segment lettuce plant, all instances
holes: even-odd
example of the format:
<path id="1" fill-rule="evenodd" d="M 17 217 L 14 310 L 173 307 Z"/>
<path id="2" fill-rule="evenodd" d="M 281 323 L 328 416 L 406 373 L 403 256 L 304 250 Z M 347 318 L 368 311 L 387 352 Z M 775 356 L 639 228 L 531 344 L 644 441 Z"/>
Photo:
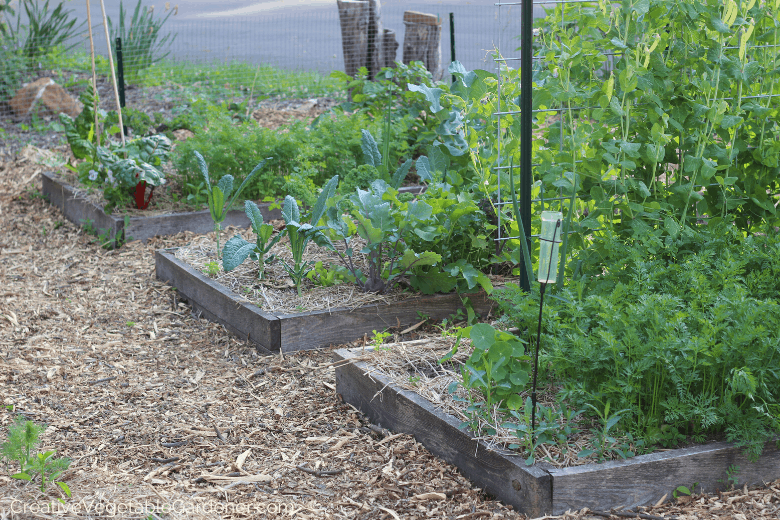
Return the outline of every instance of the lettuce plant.
<path id="1" fill-rule="evenodd" d="M 286 224 L 284 233 L 288 236 L 293 258 L 293 266 L 282 260 L 282 264 L 294 283 L 299 295 L 301 294 L 301 283 L 312 268 L 312 262 L 303 261 L 303 255 L 308 244 L 312 240 L 317 244 L 324 247 L 333 247 L 328 238 L 321 232 L 327 228 L 318 224 L 325 212 L 327 201 L 334 195 L 338 180 L 338 176 L 334 176 L 323 188 L 314 206 L 308 222 L 302 222 L 300 210 L 295 199 L 289 195 L 285 197 L 282 212 L 282 216 Z"/>
<path id="2" fill-rule="evenodd" d="M 218 257 L 220 256 L 219 238 L 221 227 L 221 222 L 223 222 L 232 205 L 248 183 L 262 168 L 268 159 L 264 159 L 259 162 L 241 184 L 237 190 L 233 194 L 233 184 L 234 178 L 230 175 L 226 175 L 221 178 L 216 186 L 212 186 L 209 176 L 208 167 L 203 157 L 198 151 L 194 151 L 199 168 L 203 177 L 208 194 L 208 203 L 211 216 L 215 224 L 216 244 L 216 249 Z"/>
<path id="3" fill-rule="evenodd" d="M 277 242 L 281 239 L 282 235 L 278 234 L 272 239 L 274 229 L 272 225 L 265 223 L 261 212 L 256 204 L 251 201 L 245 201 L 245 211 L 257 239 L 254 244 L 237 235 L 230 239 L 225 245 L 222 256 L 223 268 L 227 273 L 239 266 L 249 257 L 259 262 L 259 269 L 258 278 L 263 278 L 264 264 L 274 261 L 275 255 L 265 258 L 265 256 Z"/>

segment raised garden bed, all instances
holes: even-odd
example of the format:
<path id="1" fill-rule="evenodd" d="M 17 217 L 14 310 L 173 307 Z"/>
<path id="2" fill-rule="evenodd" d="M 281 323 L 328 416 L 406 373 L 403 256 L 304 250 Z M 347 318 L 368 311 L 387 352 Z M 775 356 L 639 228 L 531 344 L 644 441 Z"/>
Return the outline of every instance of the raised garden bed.
<path id="1" fill-rule="evenodd" d="M 186 263 L 176 258 L 175 249 L 157 250 L 155 257 L 157 278 L 173 286 L 193 307 L 194 311 L 211 320 L 223 324 L 228 330 L 270 352 L 287 352 L 320 348 L 336 344 L 343 344 L 361 338 L 375 330 L 383 330 L 390 327 L 405 327 L 420 321 L 419 312 L 433 319 L 442 319 L 450 316 L 463 308 L 461 295 L 455 294 L 422 295 L 389 303 L 364 305 L 353 309 L 344 307 L 315 311 L 283 314 L 268 312 L 247 301 Z M 475 311 L 480 314 L 487 314 L 495 305 L 484 293 L 480 292 L 468 295 Z"/>
<path id="2" fill-rule="evenodd" d="M 114 244 L 133 239 L 145 241 L 154 236 L 174 235 L 185 230 L 200 234 L 208 233 L 214 230 L 214 223 L 208 210 L 185 212 L 137 217 L 124 217 L 117 214 L 106 214 L 102 207 L 80 196 L 75 188 L 53 174 L 45 171 L 42 175 L 42 192 L 49 202 L 60 209 L 67 219 L 80 226 L 84 226 L 88 221 L 99 234 L 106 235 Z M 223 223 L 223 227 L 229 226 L 248 227 L 250 223 L 243 209 L 231 210 Z M 279 208 L 270 209 L 271 203 L 258 203 L 265 220 L 280 219 L 282 214 Z"/>
<path id="3" fill-rule="evenodd" d="M 79 196 L 78 190 L 51 172 L 43 172 L 42 177 L 42 194 L 50 203 L 61 210 L 67 219 L 79 226 L 89 223 L 98 234 L 105 235 L 114 245 L 131 239 L 145 241 L 155 236 L 173 235 L 185 231 L 190 231 L 197 234 L 204 234 L 214 231 L 214 224 L 208 210 L 183 212 L 126 218 L 117 214 L 106 214 L 102 206 Z M 249 227 L 250 223 L 242 207 L 230 211 L 222 224 L 223 228 L 228 226 Z M 273 203 L 264 203 L 258 202 L 258 206 L 265 221 L 281 219 L 281 208 L 271 208 Z M 425 190 L 424 186 L 409 186 L 400 188 L 400 192 L 419 193 Z"/>
<path id="4" fill-rule="evenodd" d="M 780 453 L 774 442 L 767 443 L 759 460 L 754 463 L 748 462 L 743 449 L 721 442 L 688 448 L 662 451 L 625 460 L 557 469 L 542 463 L 526 466 L 523 457 L 513 452 L 490 448 L 468 431 L 460 429 L 458 419 L 435 408 L 430 402 L 413 392 L 399 388 L 360 359 L 361 349 L 340 349 L 335 351 L 337 391 L 343 399 L 363 412 L 373 422 L 391 430 L 411 434 L 434 454 L 457 466 L 463 474 L 490 493 L 528 516 L 557 515 L 587 507 L 594 510 L 627 509 L 653 505 L 663 497 L 671 498 L 676 487 L 697 484 L 697 488 L 709 492 L 729 487 L 727 469 L 732 465 L 739 466 L 738 486 L 760 484 L 780 477 Z"/>

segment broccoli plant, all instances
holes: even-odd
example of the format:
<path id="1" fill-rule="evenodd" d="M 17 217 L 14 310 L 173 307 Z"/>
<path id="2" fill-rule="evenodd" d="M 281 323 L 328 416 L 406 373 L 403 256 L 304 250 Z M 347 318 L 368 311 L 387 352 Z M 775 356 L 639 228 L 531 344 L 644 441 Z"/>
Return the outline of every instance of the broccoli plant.
<path id="1" fill-rule="evenodd" d="M 328 210 L 326 222 L 331 239 L 342 240 L 346 247 L 344 252 L 337 251 L 342 262 L 355 278 L 358 285 L 366 292 L 384 293 L 389 291 L 401 277 L 409 272 L 414 266 L 433 265 L 441 261 L 441 255 L 428 251 L 416 252 L 406 245 L 405 237 L 411 232 L 411 222 L 431 219 L 432 207 L 423 201 L 400 202 L 397 197 L 397 191 L 382 180 L 375 180 L 368 191 L 359 189 L 347 199 L 338 199 Z M 355 252 L 351 246 L 352 240 L 356 234 L 366 241 L 366 245 L 359 252 L 366 256 L 368 263 L 366 272 L 354 263 Z"/>
<path id="2" fill-rule="evenodd" d="M 265 264 L 274 261 L 275 255 L 264 257 L 283 236 L 279 234 L 272 238 L 274 230 L 272 225 L 265 223 L 257 204 L 251 201 L 245 201 L 245 211 L 257 239 L 254 244 L 237 235 L 230 239 L 225 245 L 222 255 L 223 267 L 226 273 L 233 270 L 244 262 L 247 257 L 257 261 L 259 265 L 258 278 L 263 278 Z"/>

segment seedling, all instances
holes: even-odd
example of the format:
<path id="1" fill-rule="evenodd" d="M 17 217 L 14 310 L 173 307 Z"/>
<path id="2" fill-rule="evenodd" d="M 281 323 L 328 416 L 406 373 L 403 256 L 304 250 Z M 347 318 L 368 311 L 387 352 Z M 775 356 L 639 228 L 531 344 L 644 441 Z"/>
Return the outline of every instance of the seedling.
<path id="1" fill-rule="evenodd" d="M 299 208 L 294 198 L 288 195 L 285 198 L 282 210 L 282 216 L 286 224 L 285 232 L 288 236 L 293 258 L 293 266 L 282 260 L 282 265 L 292 280 L 300 297 L 301 293 L 301 282 L 312 268 L 312 262 L 303 261 L 303 255 L 307 245 L 311 239 L 318 245 L 333 248 L 332 244 L 322 232 L 326 227 L 317 225 L 325 212 L 327 200 L 333 196 L 338 182 L 338 176 L 333 176 L 323 188 L 313 208 L 308 222 L 302 223 Z"/>
<path id="2" fill-rule="evenodd" d="M 736 488 L 739 483 L 739 479 L 738 474 L 740 470 L 739 466 L 732 464 L 726 469 L 726 479 L 730 485 L 732 489 Z M 724 482 L 724 479 L 718 479 L 718 482 Z"/>
<path id="3" fill-rule="evenodd" d="M 618 446 L 617 439 L 610 435 L 610 431 L 622 418 L 622 414 L 631 410 L 625 409 L 615 412 L 610 415 L 610 402 L 607 403 L 603 412 L 594 406 L 588 403 L 585 404 L 595 411 L 599 418 L 601 424 L 601 428 L 595 428 L 596 435 L 592 441 L 593 449 L 586 449 L 579 452 L 578 457 L 586 457 L 594 453 L 598 453 L 598 462 L 604 461 L 609 453 L 614 452 L 623 459 L 632 457 L 636 454 L 630 450 L 630 446 L 622 445 Z"/>
<path id="4" fill-rule="evenodd" d="M 219 266 L 218 262 L 214 261 L 210 261 L 205 264 L 206 270 L 208 275 L 212 276 L 216 276 L 219 272 Z"/>
<path id="5" fill-rule="evenodd" d="M 265 256 L 283 235 L 278 233 L 272 240 L 274 230 L 273 226 L 264 222 L 262 214 L 256 204 L 251 201 L 245 201 L 245 212 L 250 221 L 253 230 L 256 236 L 256 242 L 252 244 L 238 235 L 228 240 L 223 251 L 223 267 L 226 273 L 242 264 L 248 256 L 259 263 L 258 279 L 263 278 L 265 264 L 273 262 L 275 255 L 271 255 L 267 259 Z"/>
<path id="6" fill-rule="evenodd" d="M 208 201 L 208 191 L 206 188 L 205 183 L 201 181 L 197 186 L 192 183 L 185 183 L 185 189 L 191 193 L 188 194 L 186 199 L 188 203 L 192 205 L 197 206 Z"/>
<path id="7" fill-rule="evenodd" d="M 682 485 L 677 487 L 673 492 L 673 498 L 677 499 L 682 496 L 691 496 L 695 490 L 696 486 L 698 486 L 698 482 L 695 482 L 689 487 Z"/>
<path id="8" fill-rule="evenodd" d="M 69 498 L 71 494 L 68 484 L 57 480 L 70 465 L 70 460 L 66 458 L 54 458 L 55 450 L 38 453 L 36 451 L 40 435 L 45 429 L 45 425 L 37 425 L 31 421 L 27 421 L 21 414 L 9 428 L 8 438 L 0 447 L 0 455 L 9 461 L 18 461 L 21 472 L 11 475 L 12 478 L 21 480 L 32 481 L 38 474 L 41 480 L 40 491 L 45 493 L 47 482 L 54 482 Z"/>
<path id="9" fill-rule="evenodd" d="M 387 338 L 392 337 L 392 333 L 386 331 L 380 332 L 375 331 L 377 330 L 372 330 L 373 336 L 372 341 L 372 345 L 375 350 L 389 350 L 389 347 L 382 347 L 382 346 Z"/>

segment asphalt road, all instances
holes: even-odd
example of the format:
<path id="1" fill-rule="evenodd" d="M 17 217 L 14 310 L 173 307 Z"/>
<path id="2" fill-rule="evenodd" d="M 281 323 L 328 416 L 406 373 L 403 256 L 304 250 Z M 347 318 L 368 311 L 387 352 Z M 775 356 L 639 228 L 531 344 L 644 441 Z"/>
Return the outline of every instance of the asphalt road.
<path id="1" fill-rule="evenodd" d="M 181 0 L 167 3 L 171 9 L 178 7 L 176 14 L 169 18 L 163 29 L 177 34 L 171 49 L 171 58 L 198 62 L 236 60 L 257 64 L 271 64 L 285 69 L 316 70 L 324 73 L 344 67 L 336 0 L 225 0 L 218 2 L 211 0 Z M 405 2 L 389 0 L 382 3 L 381 19 L 385 27 L 395 30 L 399 43 L 403 42 L 403 11 L 412 10 L 441 15 L 443 21 L 442 42 L 442 56 L 444 64 L 450 61 L 449 13 L 454 12 L 456 56 L 468 69 L 495 67 L 489 53 L 498 47 L 505 57 L 517 56 L 520 28 L 519 6 L 495 7 L 495 0 L 417 0 Z M 83 1 L 69 0 L 65 3 L 80 19 L 86 19 L 86 5 Z M 119 11 L 119 0 L 105 0 L 107 13 L 116 24 Z M 99 0 L 91 0 L 93 23 L 99 23 L 101 13 Z M 154 5 L 156 17 L 165 12 L 165 3 L 145 0 L 143 5 Z M 131 15 L 136 4 L 132 0 L 123 4 Z M 98 41 L 99 50 L 106 49 L 102 29 Z M 536 5 L 535 16 L 543 15 L 542 7 Z M 396 59 L 401 60 L 400 47 Z"/>

